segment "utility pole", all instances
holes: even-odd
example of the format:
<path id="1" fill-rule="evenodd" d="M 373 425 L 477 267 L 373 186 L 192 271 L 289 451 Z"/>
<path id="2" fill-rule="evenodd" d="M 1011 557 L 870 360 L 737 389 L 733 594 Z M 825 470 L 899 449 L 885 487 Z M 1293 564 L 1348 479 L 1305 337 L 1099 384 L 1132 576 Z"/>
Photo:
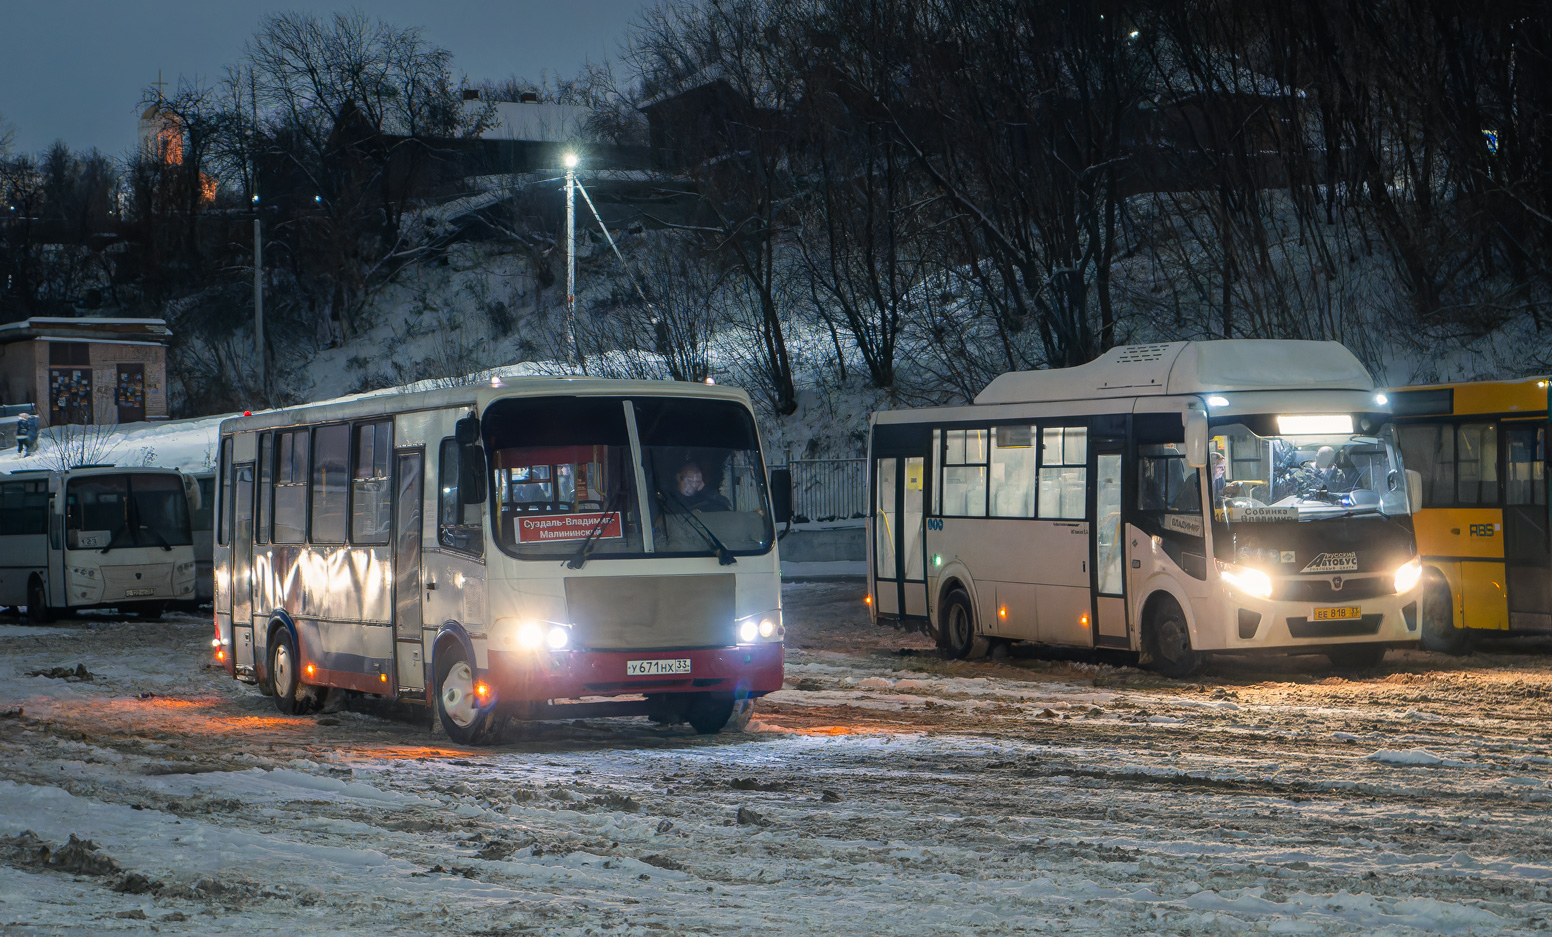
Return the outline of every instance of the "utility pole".
<path id="1" fill-rule="evenodd" d="M 267 375 L 265 365 L 265 350 L 263 308 L 263 283 L 262 234 L 261 221 L 259 215 L 259 195 L 255 193 L 251 198 L 254 209 L 253 229 L 254 279 L 254 327 L 255 357 L 262 387 L 267 395 Z"/>
<path id="2" fill-rule="evenodd" d="M 567 289 L 566 297 L 566 322 L 568 347 L 573 363 L 578 359 L 578 353 L 575 332 L 575 226 L 574 193 L 576 185 L 576 167 L 579 159 L 575 153 L 567 153 L 564 157 L 566 172 L 565 188 L 566 192 Z"/>

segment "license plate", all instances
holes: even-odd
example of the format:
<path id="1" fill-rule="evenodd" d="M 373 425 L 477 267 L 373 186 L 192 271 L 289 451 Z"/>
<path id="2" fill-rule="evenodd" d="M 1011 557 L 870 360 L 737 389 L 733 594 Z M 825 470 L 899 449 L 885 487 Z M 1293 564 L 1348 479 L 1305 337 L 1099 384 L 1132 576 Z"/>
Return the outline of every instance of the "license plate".
<path id="1" fill-rule="evenodd" d="M 151 596 L 155 594 L 154 589 L 130 589 L 125 592 L 126 597 L 136 597 Z"/>
<path id="2" fill-rule="evenodd" d="M 1359 607 L 1325 607 L 1314 609 L 1314 620 L 1334 620 L 1357 619 L 1361 617 L 1361 611 Z"/>
<path id="3" fill-rule="evenodd" d="M 627 660 L 626 665 L 627 676 L 687 675 L 691 673 L 691 659 L 660 659 L 658 660 Z"/>

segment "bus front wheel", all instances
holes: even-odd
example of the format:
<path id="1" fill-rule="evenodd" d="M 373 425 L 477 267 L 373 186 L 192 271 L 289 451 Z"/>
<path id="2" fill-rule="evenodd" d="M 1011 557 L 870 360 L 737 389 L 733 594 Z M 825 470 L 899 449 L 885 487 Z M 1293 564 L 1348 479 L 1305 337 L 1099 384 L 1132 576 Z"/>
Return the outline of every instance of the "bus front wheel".
<path id="1" fill-rule="evenodd" d="M 944 601 L 941 616 L 940 632 L 942 636 L 942 646 L 947 656 L 954 659 L 964 659 L 971 655 L 976 646 L 976 636 L 973 614 L 968 594 L 963 589 L 955 589 L 948 594 Z"/>
<path id="2" fill-rule="evenodd" d="M 1179 605 L 1172 597 L 1162 596 L 1157 602 L 1146 624 L 1144 636 L 1145 647 L 1151 659 L 1151 668 L 1169 678 L 1183 678 L 1197 671 L 1202 665 L 1202 657 L 1192 648 L 1188 624 Z"/>
<path id="3" fill-rule="evenodd" d="M 729 727 L 741 732 L 747 725 L 753 711 L 753 700 L 737 699 L 719 694 L 697 694 L 686 706 L 685 719 L 698 734 L 715 734 Z"/>
<path id="4" fill-rule="evenodd" d="M 437 654 L 436 679 L 436 704 L 438 719 L 449 739 L 458 745 L 488 745 L 496 735 L 497 721 L 493 712 L 482 707 L 476 692 L 476 680 L 473 669 L 461 646 L 452 643 Z"/>
<path id="5" fill-rule="evenodd" d="M 314 698 L 305 692 L 300 681 L 300 663 L 295 646 L 289 633 L 282 628 L 277 631 L 270 641 L 269 662 L 268 670 L 277 708 L 281 713 L 288 715 L 302 715 L 308 712 Z"/>
<path id="6" fill-rule="evenodd" d="M 45 592 L 42 580 L 35 577 L 29 583 L 27 593 L 27 620 L 33 624 L 47 624 L 52 622 L 54 618 L 53 611 L 46 603 Z"/>
<path id="7" fill-rule="evenodd" d="M 1450 588 L 1442 576 L 1435 575 L 1426 580 L 1422 608 L 1422 625 L 1421 642 L 1424 649 L 1452 655 L 1466 654 L 1469 642 L 1466 630 L 1455 626 Z"/>

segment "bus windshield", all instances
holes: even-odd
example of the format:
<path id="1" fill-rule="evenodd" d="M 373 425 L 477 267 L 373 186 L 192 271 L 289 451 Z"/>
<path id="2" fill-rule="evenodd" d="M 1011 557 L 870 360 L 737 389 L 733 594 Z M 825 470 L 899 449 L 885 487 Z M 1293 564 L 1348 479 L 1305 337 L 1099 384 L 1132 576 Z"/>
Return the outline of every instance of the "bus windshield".
<path id="1" fill-rule="evenodd" d="M 181 477 L 176 475 L 156 473 L 125 473 L 96 475 L 70 479 L 66 495 L 66 546 L 71 549 L 88 548 L 112 549 L 126 547 L 172 547 L 192 544 L 187 498 Z"/>
<path id="2" fill-rule="evenodd" d="M 1240 423 L 1214 427 L 1209 460 L 1215 517 L 1233 522 L 1306 520 L 1374 513 L 1389 516 L 1408 515 L 1406 482 L 1401 459 L 1388 424 L 1376 436 L 1343 432 L 1289 432 L 1263 436 Z"/>
<path id="3" fill-rule="evenodd" d="M 655 555 L 692 556 L 755 554 L 768 552 L 774 540 L 757 437 L 748 409 L 730 401 L 678 398 L 579 397 L 575 398 L 517 398 L 495 402 L 487 409 L 484 424 L 491 455 L 497 542 L 506 553 L 523 558 L 569 558 L 584 550 L 592 558 L 646 557 L 649 542 Z M 632 459 L 631 422 L 640 446 L 641 462 Z"/>

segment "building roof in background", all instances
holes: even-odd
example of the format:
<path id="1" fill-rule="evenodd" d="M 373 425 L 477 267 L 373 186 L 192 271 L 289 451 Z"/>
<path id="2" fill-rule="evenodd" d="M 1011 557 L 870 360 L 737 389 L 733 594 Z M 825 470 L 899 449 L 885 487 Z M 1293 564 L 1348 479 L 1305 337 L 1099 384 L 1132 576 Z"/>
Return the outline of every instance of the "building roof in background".
<path id="1" fill-rule="evenodd" d="M 481 132 L 481 139 L 555 143 L 570 143 L 583 142 L 587 123 L 593 114 L 592 109 L 585 106 L 530 102 L 495 102 L 476 99 L 464 102 L 465 110 L 472 119 L 487 107 L 494 108 L 494 125 Z"/>
<path id="2" fill-rule="evenodd" d="M 108 342 L 125 342 L 165 344 L 171 333 L 163 319 L 151 318 L 35 317 L 0 325 L 0 344 L 41 339 L 63 339 Z"/>

